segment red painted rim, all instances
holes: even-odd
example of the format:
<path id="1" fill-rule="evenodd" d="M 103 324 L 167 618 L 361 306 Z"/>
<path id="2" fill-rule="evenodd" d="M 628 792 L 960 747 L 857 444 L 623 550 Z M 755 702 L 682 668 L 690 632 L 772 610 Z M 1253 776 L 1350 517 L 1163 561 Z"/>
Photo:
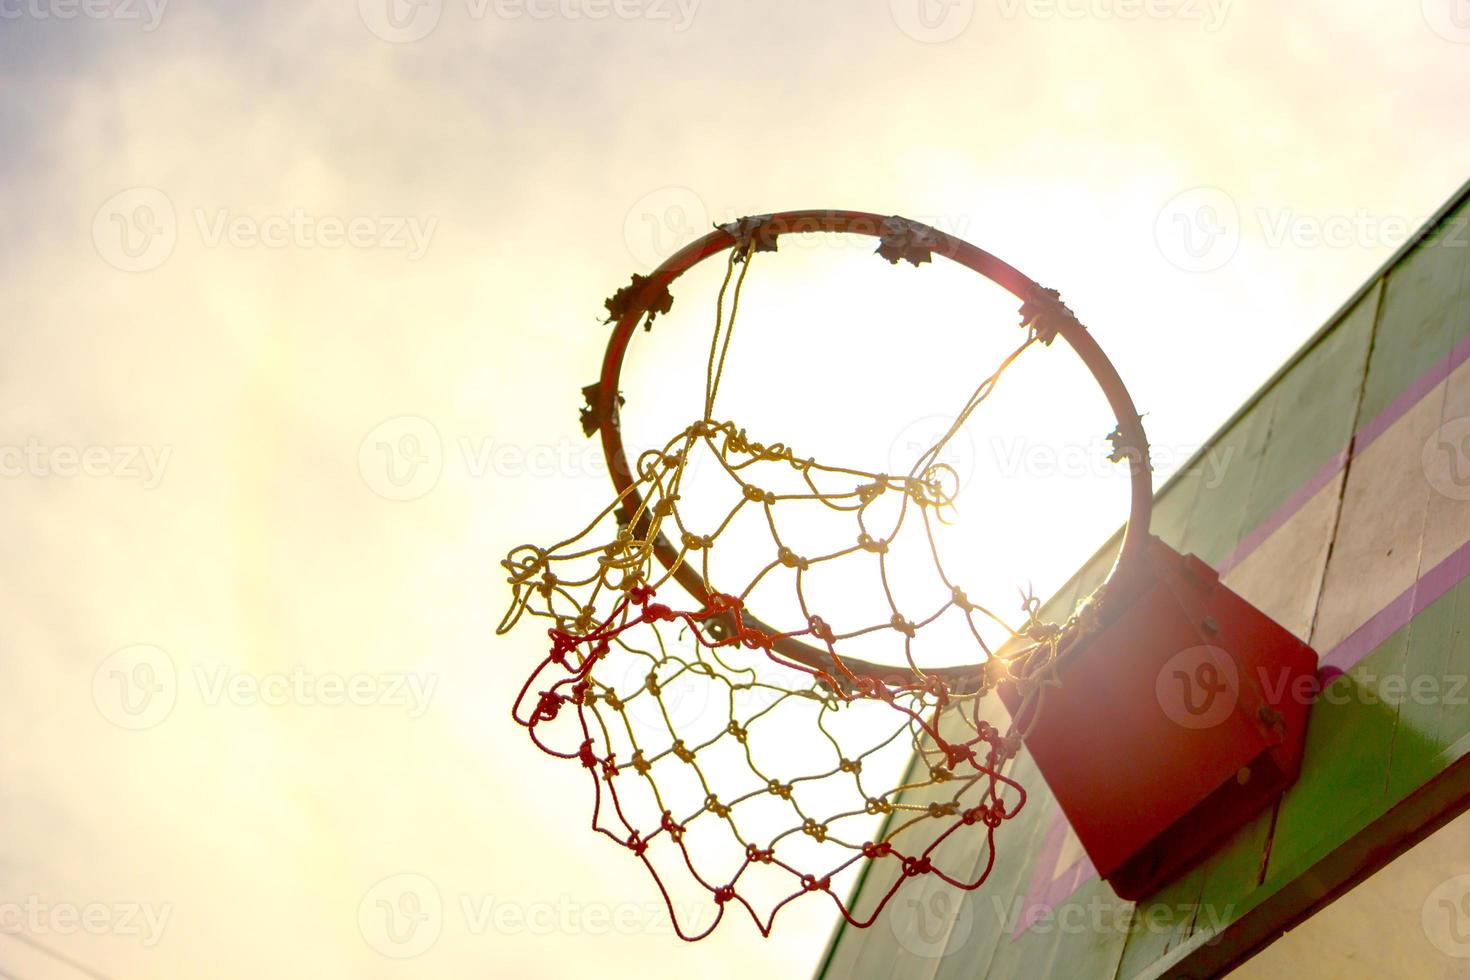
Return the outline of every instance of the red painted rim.
<path id="1" fill-rule="evenodd" d="M 988 278 L 1025 303 L 1045 294 L 1041 286 L 1006 262 L 969 243 L 922 223 L 865 212 L 834 210 L 797 210 L 757 216 L 717 228 L 671 256 L 645 279 L 614 326 L 604 358 L 600 381 L 590 406 L 593 418 L 598 420 L 605 457 L 625 515 L 630 517 L 640 511 L 643 501 L 635 489 L 619 429 L 618 398 L 621 368 L 629 343 L 648 308 L 678 277 L 700 262 L 734 247 L 741 239 L 739 226 L 747 229 L 758 222 L 763 234 L 850 233 L 880 238 L 889 234 L 896 220 L 922 237 L 931 254 L 942 256 Z M 1153 493 L 1147 440 L 1131 397 L 1112 363 L 1080 321 L 1069 315 L 1055 319 L 1056 334 L 1066 340 L 1093 375 L 1113 411 L 1117 425 L 1116 445 L 1123 449 L 1131 470 L 1130 514 L 1117 559 L 1099 591 L 1124 578 L 1145 560 Z M 884 665 L 843 657 L 843 663 L 851 672 L 899 684 L 916 681 L 921 677 L 906 665 Z M 778 652 L 810 667 L 830 670 L 831 659 L 828 652 L 793 639 L 780 639 L 774 647 Z M 674 578 L 702 605 L 710 593 L 702 577 L 686 562 L 675 569 Z M 935 677 L 957 686 L 977 675 L 980 664 L 924 670 L 922 676 Z M 666 568 L 674 567 L 678 553 L 669 543 L 655 542 L 655 554 Z"/>

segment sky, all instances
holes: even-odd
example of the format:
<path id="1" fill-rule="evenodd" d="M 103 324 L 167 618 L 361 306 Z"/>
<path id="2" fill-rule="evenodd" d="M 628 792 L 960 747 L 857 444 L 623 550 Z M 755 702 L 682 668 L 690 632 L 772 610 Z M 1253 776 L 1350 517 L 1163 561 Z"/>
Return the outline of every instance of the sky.
<path id="1" fill-rule="evenodd" d="M 0 483 L 9 562 L 0 603 L 0 975 L 22 977 L 352 976 L 802 976 L 816 965 L 834 920 L 829 906 L 796 905 L 768 941 L 734 920 L 697 947 L 680 944 L 617 849 L 590 834 L 582 776 L 539 755 L 509 719 L 510 700 L 544 651 L 536 629 L 494 635 L 509 595 L 500 561 L 513 546 L 570 534 L 608 501 L 605 468 L 578 426 L 579 388 L 598 377 L 602 299 L 712 223 L 784 208 L 842 207 L 912 216 L 975 242 L 1061 292 L 1115 362 L 1142 411 L 1165 479 L 1467 178 L 1470 155 L 1463 105 L 1470 74 L 1470 15 L 1462 1 L 1245 3 L 1228 0 L 618 0 L 361 0 L 233 5 L 186 0 L 0 0 Z M 773 279 L 728 407 L 778 433 L 884 461 L 966 392 L 975 353 L 1015 324 L 985 308 L 984 324 L 933 280 L 844 248 L 790 254 L 792 276 Z M 1096 549 L 1125 514 L 1117 479 L 1094 466 L 1097 437 L 1111 427 L 1062 353 L 1027 366 L 1015 405 L 965 442 L 970 464 L 1011 460 L 981 516 L 1030 502 L 1024 539 L 992 538 L 984 555 L 1044 593 Z M 629 420 L 650 442 L 687 424 L 679 382 L 697 384 L 710 304 L 695 296 L 629 356 Z"/>

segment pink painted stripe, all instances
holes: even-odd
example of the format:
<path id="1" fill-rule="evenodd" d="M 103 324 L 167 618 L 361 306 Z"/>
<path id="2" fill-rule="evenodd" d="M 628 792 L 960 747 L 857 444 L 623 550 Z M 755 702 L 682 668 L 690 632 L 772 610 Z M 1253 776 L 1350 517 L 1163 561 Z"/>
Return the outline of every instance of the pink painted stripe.
<path id="1" fill-rule="evenodd" d="M 1449 377 L 1453 370 L 1470 358 L 1470 333 L 1453 346 L 1448 354 L 1433 365 L 1396 397 L 1370 422 L 1359 431 L 1355 444 L 1355 455 L 1380 436 L 1394 423 Z"/>
<path id="2" fill-rule="evenodd" d="M 1070 871 L 1055 879 L 1046 878 L 1055 868 L 1068 828 L 1064 819 L 1054 819 L 1049 826 L 1038 851 L 1031 880 L 1028 885 L 1025 905 L 1016 920 L 1011 935 L 1013 939 L 1025 931 L 1051 906 L 1047 899 L 1052 888 L 1069 876 Z M 1060 810 L 1055 817 L 1060 818 Z"/>
<path id="3" fill-rule="evenodd" d="M 1293 493 L 1274 511 L 1243 538 L 1232 552 L 1221 563 L 1218 570 L 1222 576 L 1239 564 L 1308 503 L 1319 492 L 1336 478 L 1347 462 L 1349 452 L 1345 449 L 1337 453 Z"/>
<path id="4" fill-rule="evenodd" d="M 1358 663 L 1470 574 L 1470 541 L 1467 541 L 1395 598 L 1386 606 L 1321 658 L 1321 666 L 1346 670 Z"/>
<path id="5" fill-rule="evenodd" d="M 1455 369 L 1470 359 L 1470 333 L 1355 433 L 1349 448 L 1339 451 L 1250 532 L 1246 534 L 1218 568 L 1222 574 L 1242 562 L 1337 476 L 1351 456 L 1358 455 L 1446 380 Z M 1422 611 L 1470 575 L 1470 542 L 1465 543 L 1322 657 L 1321 666 L 1346 670 L 1361 661 Z M 1011 935 L 1014 939 L 1096 874 L 1085 855 L 1058 876 L 1049 880 L 1069 827 L 1059 807 L 1054 814 L 1026 892 L 1023 915 L 1019 917 Z"/>
<path id="6" fill-rule="evenodd" d="M 1450 376 L 1455 369 L 1470 359 L 1470 334 L 1466 334 L 1443 358 L 1432 365 L 1373 418 L 1358 430 L 1351 442 L 1351 456 L 1357 456 Z M 1300 510 L 1344 468 L 1350 456 L 1346 449 L 1337 453 L 1270 514 L 1246 535 L 1220 564 L 1218 570 L 1223 574 L 1235 567 Z"/>

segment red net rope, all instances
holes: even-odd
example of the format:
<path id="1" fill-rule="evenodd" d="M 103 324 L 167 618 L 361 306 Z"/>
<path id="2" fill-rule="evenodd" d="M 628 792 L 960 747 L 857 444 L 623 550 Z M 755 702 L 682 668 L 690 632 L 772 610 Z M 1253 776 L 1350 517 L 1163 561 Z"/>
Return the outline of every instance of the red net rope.
<path id="1" fill-rule="evenodd" d="M 982 622 L 1004 622 L 969 599 L 945 568 L 935 527 L 952 503 L 954 473 L 938 461 L 940 449 L 991 391 L 1007 366 L 1036 339 L 1034 331 L 971 396 L 948 433 L 901 477 L 820 463 L 784 445 L 758 443 L 732 422 L 713 419 L 715 396 L 755 245 L 733 249 L 720 293 L 706 379 L 705 416 L 637 460 L 632 486 L 578 533 L 550 547 L 518 546 L 505 561 L 514 597 L 500 633 L 527 616 L 549 621 L 550 650 L 521 689 L 512 713 L 541 750 L 585 769 L 592 789 L 592 827 L 635 857 L 650 873 L 682 939 L 701 939 L 738 907 L 767 935 L 781 909 L 808 895 L 823 895 L 853 926 L 868 926 L 907 881 L 934 875 L 958 889 L 978 889 L 994 865 L 996 830 L 1023 807 L 1026 791 L 1005 773 L 1021 737 L 984 720 L 982 706 L 997 683 L 1014 683 L 1029 705 L 1017 716 L 1030 718 L 1053 673 L 1060 638 L 1083 627 L 1082 615 L 1058 627 L 1037 620 L 1038 602 L 1026 598 L 1026 621 L 1000 655 L 982 640 Z M 894 883 L 870 908 L 855 912 L 834 889 L 833 878 L 860 861 L 892 862 Z M 963 684 L 923 669 L 918 649 L 927 633 L 939 633 L 946 649 L 962 636 L 979 664 Z M 826 610 L 820 577 L 841 567 L 840 583 L 871 576 L 882 599 L 854 610 Z M 908 668 L 879 677 L 849 667 L 843 652 L 877 642 Z M 818 518 L 850 528 L 840 545 L 809 554 L 796 538 Z M 788 622 L 773 627 L 745 611 L 756 590 L 783 592 Z M 732 585 L 714 557 L 733 538 L 743 555 L 766 553 Z M 671 577 L 686 562 L 697 568 L 710 592 L 702 603 L 683 599 Z M 777 647 L 795 638 L 826 654 L 815 665 L 783 656 Z M 930 594 L 914 609 L 896 582 L 923 578 Z M 667 567 L 656 558 L 656 543 L 679 556 Z M 940 847 L 961 834 L 964 848 Z M 917 554 L 927 574 L 913 575 Z"/>

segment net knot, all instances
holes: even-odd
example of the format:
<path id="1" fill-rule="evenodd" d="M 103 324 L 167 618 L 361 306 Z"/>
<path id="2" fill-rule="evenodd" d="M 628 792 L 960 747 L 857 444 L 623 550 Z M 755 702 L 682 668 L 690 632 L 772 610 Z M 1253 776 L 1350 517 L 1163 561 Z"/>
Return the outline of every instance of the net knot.
<path id="1" fill-rule="evenodd" d="M 887 842 L 873 842 L 869 841 L 863 843 L 861 850 L 864 857 L 871 860 L 882 856 L 886 856 L 892 853 L 892 845 Z"/>
<path id="2" fill-rule="evenodd" d="M 999 742 L 997 749 L 1002 759 L 1007 759 L 1012 758 L 1018 753 L 1022 743 L 1020 732 L 1012 732 Z"/>
<path id="3" fill-rule="evenodd" d="M 820 616 L 812 615 L 808 617 L 808 626 L 813 636 L 829 644 L 834 642 L 835 636 L 831 627 Z"/>
<path id="4" fill-rule="evenodd" d="M 819 879 L 810 874 L 806 874 L 801 877 L 801 884 L 804 892 L 827 891 L 830 887 L 830 876 L 825 876 Z"/>
<path id="5" fill-rule="evenodd" d="M 667 605 L 655 603 L 650 603 L 644 607 L 643 615 L 646 621 L 654 622 L 665 621 L 672 621 L 675 617 L 673 610 Z"/>
<path id="6" fill-rule="evenodd" d="M 711 794 L 706 797 L 704 804 L 705 809 L 719 817 L 723 818 L 728 817 L 730 810 L 729 806 L 722 804 L 715 794 Z"/>
<path id="7" fill-rule="evenodd" d="M 827 824 L 819 822 L 811 818 L 808 818 L 803 821 L 802 832 L 820 843 L 826 840 L 828 829 Z"/>
<path id="8" fill-rule="evenodd" d="M 789 548 L 785 546 L 781 546 L 778 551 L 778 559 L 782 565 L 804 571 L 808 570 L 809 566 L 809 561 L 803 557 L 798 555 Z"/>
<path id="9" fill-rule="evenodd" d="M 726 731 L 740 743 L 744 745 L 748 736 L 748 731 L 735 720 L 731 720 L 728 725 Z"/>
<path id="10" fill-rule="evenodd" d="M 782 799 L 790 800 L 792 793 L 792 786 L 775 779 L 768 780 L 767 792 Z"/>
<path id="11" fill-rule="evenodd" d="M 647 775 L 652 768 L 641 750 L 636 750 L 631 758 L 630 763 L 636 772 L 641 775 Z"/>
<path id="12" fill-rule="evenodd" d="M 710 594 L 706 603 L 707 610 L 714 615 L 736 611 L 743 608 L 743 603 L 738 597 L 723 593 L 716 592 Z"/>
<path id="13" fill-rule="evenodd" d="M 903 859 L 902 866 L 904 877 L 915 877 L 931 873 L 933 869 L 930 858 L 926 856 L 920 858 L 909 856 Z"/>
<path id="14" fill-rule="evenodd" d="M 629 836 L 625 844 L 636 855 L 641 857 L 646 853 L 648 845 L 646 841 L 642 840 L 638 832 L 634 831 Z"/>
<path id="15" fill-rule="evenodd" d="M 839 768 L 840 772 L 856 774 L 861 772 L 862 765 L 860 760 L 851 760 L 844 758 L 840 760 Z"/>
<path id="16" fill-rule="evenodd" d="M 902 615 L 895 613 L 890 620 L 890 626 L 896 631 L 908 638 L 913 638 L 916 633 L 916 626 L 911 622 L 905 619 Z"/>
<path id="17" fill-rule="evenodd" d="M 769 651 L 772 647 L 774 641 L 770 635 L 754 627 L 742 625 L 739 635 L 742 643 L 750 648 Z"/>
<path id="18" fill-rule="evenodd" d="M 774 854 L 773 849 L 762 849 L 758 848 L 753 844 L 746 844 L 746 858 L 748 862 L 769 864 L 773 862 L 774 858 Z"/>
<path id="19" fill-rule="evenodd" d="M 593 744 L 590 738 L 582 743 L 578 751 L 578 757 L 581 764 L 588 769 L 592 769 L 597 766 L 598 760 L 593 750 Z"/>
<path id="20" fill-rule="evenodd" d="M 533 723 L 552 720 L 557 716 L 560 707 L 565 699 L 562 695 L 549 691 L 542 691 L 539 696 L 538 703 L 532 718 Z"/>
<path id="21" fill-rule="evenodd" d="M 662 830 L 668 833 L 673 841 L 677 842 L 681 842 L 686 828 L 674 820 L 670 811 L 664 810 L 662 816 L 660 825 Z"/>
<path id="22" fill-rule="evenodd" d="M 579 641 L 578 637 L 561 630 L 552 628 L 548 630 L 548 634 L 552 641 L 551 649 L 548 656 L 551 661 L 556 663 L 564 668 L 568 668 L 567 654 L 576 647 Z"/>
<path id="23" fill-rule="evenodd" d="M 885 815 L 892 812 L 892 804 L 885 800 L 877 798 L 870 797 L 865 800 L 865 812 L 871 815 Z"/>
<path id="24" fill-rule="evenodd" d="M 735 894 L 734 886 L 728 884 L 716 888 L 714 892 L 714 899 L 717 904 L 721 905 L 725 904 L 734 898 Z"/>
<path id="25" fill-rule="evenodd" d="M 857 544 L 864 550 L 872 553 L 881 554 L 886 554 L 888 549 L 888 544 L 887 540 L 875 539 L 865 532 L 858 535 Z"/>
<path id="26" fill-rule="evenodd" d="M 685 744 L 683 740 L 675 740 L 671 748 L 671 750 L 676 757 L 687 764 L 693 764 L 695 757 L 695 751 L 688 748 Z"/>
<path id="27" fill-rule="evenodd" d="M 686 531 L 682 536 L 682 542 L 685 548 L 692 550 L 701 550 L 709 547 L 712 542 L 710 536 L 700 535 Z"/>
<path id="28" fill-rule="evenodd" d="M 746 500 L 757 503 L 774 504 L 776 500 L 775 494 L 764 490 L 752 484 L 745 484 L 743 488 L 743 494 Z"/>

